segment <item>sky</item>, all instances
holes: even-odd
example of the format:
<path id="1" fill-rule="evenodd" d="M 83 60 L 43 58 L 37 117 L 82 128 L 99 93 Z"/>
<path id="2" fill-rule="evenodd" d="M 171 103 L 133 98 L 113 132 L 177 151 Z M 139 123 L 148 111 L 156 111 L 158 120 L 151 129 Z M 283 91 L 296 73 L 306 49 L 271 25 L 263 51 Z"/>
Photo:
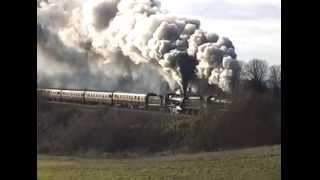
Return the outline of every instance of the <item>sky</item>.
<path id="1" fill-rule="evenodd" d="M 246 62 L 254 58 L 265 60 L 271 65 L 274 64 L 281 64 L 281 0 L 185 0 L 181 1 L 167 0 L 160 0 L 162 8 L 168 11 L 169 14 L 181 17 L 187 17 L 199 19 L 201 23 L 200 28 L 206 31 L 216 33 L 220 36 L 226 36 L 233 42 L 238 57 L 237 59 Z"/>

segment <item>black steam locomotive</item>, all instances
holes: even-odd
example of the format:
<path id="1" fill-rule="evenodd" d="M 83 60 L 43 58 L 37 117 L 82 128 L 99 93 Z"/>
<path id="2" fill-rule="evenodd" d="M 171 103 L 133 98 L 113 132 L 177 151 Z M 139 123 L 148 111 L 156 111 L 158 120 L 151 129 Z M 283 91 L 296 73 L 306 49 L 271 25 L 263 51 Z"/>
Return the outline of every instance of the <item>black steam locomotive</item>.
<path id="1" fill-rule="evenodd" d="M 200 113 L 204 109 L 208 103 L 211 104 L 217 101 L 214 97 L 210 97 L 204 98 L 201 96 L 183 96 L 175 94 L 159 95 L 152 93 L 142 94 L 119 92 L 110 92 L 92 91 L 76 90 L 54 89 L 37 89 L 38 95 L 42 98 L 49 101 L 66 102 L 84 104 L 99 104 L 117 107 L 122 107 L 138 109 L 153 110 L 171 112 L 177 113 L 196 114 Z"/>

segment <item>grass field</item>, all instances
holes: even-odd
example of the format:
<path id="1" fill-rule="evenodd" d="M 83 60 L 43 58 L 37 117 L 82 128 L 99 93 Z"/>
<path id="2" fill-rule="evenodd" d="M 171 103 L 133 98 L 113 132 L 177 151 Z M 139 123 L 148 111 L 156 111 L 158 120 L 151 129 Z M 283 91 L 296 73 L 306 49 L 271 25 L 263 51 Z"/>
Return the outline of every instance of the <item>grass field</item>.
<path id="1" fill-rule="evenodd" d="M 281 179 L 281 164 L 280 157 L 281 150 L 280 146 L 271 146 L 267 147 L 260 147 L 237 150 L 216 152 L 191 154 L 181 154 L 166 156 L 158 156 L 139 158 L 113 159 L 92 159 L 73 157 L 60 157 L 46 156 L 42 155 L 38 156 L 38 180 L 121 180 L 129 179 L 131 180 L 172 180 L 211 179 L 240 180 L 276 180 Z"/>

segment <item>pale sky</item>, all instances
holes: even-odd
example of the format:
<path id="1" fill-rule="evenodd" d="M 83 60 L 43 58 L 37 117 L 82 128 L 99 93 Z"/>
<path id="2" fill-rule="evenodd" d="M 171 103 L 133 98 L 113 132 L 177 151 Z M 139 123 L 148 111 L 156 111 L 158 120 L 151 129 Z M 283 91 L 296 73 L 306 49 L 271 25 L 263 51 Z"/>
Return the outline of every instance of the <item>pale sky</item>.
<path id="1" fill-rule="evenodd" d="M 271 64 L 281 64 L 281 0 L 185 0 L 181 1 L 167 0 L 160 0 L 162 5 L 162 9 L 166 9 L 171 14 L 181 17 L 187 17 L 199 19 L 201 23 L 200 28 L 206 31 L 216 33 L 220 36 L 227 36 L 233 43 L 239 60 L 248 61 L 254 58 L 257 58 L 265 60 Z"/>

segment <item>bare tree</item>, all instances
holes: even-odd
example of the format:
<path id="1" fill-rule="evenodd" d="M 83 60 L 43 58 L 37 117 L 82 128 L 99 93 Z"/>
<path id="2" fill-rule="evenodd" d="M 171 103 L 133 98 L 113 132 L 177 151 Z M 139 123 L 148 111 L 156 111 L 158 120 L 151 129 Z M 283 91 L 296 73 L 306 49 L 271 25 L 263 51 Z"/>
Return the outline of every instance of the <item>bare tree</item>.
<path id="1" fill-rule="evenodd" d="M 240 75 L 240 79 L 245 79 L 245 73 L 244 72 L 246 63 L 244 61 L 240 60 L 238 60 Z"/>
<path id="2" fill-rule="evenodd" d="M 281 65 L 274 65 L 269 68 L 270 75 L 269 78 L 269 82 L 273 91 L 274 96 L 278 97 L 280 95 L 281 87 Z"/>
<path id="3" fill-rule="evenodd" d="M 266 61 L 257 59 L 253 59 L 246 64 L 244 65 L 243 70 L 245 75 L 245 79 L 247 79 L 255 90 L 261 91 L 264 90 L 265 86 L 265 82 L 268 74 L 268 64 Z"/>

